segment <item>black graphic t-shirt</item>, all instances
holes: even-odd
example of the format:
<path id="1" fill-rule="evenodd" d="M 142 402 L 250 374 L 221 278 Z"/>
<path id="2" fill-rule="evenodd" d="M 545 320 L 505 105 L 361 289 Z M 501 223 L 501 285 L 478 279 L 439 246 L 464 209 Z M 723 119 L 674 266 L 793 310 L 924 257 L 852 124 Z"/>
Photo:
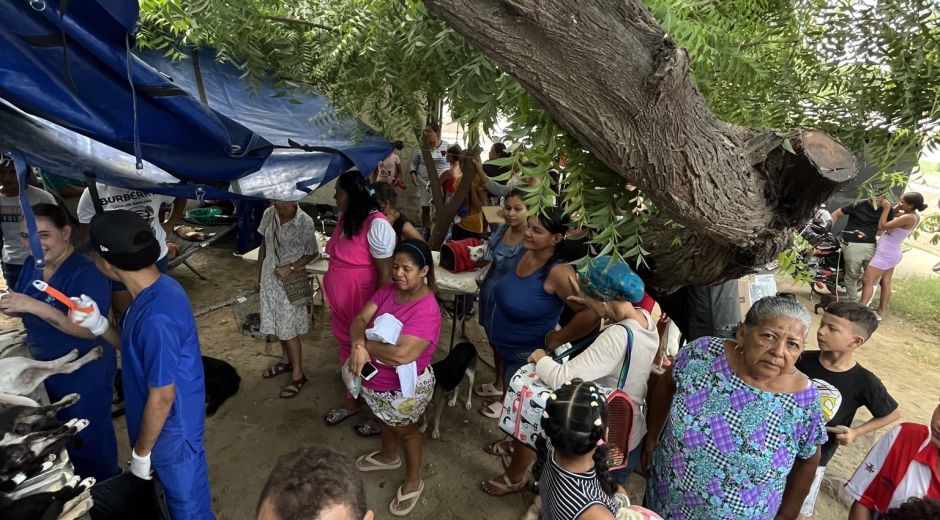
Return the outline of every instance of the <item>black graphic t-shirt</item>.
<path id="1" fill-rule="evenodd" d="M 831 417 L 826 426 L 851 426 L 858 408 L 865 406 L 875 419 L 883 417 L 893 412 L 898 405 L 877 376 L 859 364 L 844 372 L 833 372 L 823 367 L 819 359 L 821 351 L 805 351 L 795 367 L 812 379 L 823 380 L 838 391 L 839 396 L 827 396 L 821 391 L 825 417 Z M 835 453 L 838 446 L 835 434 L 830 434 L 828 442 L 823 445 L 820 466 L 825 466 Z M 837 407 L 830 411 L 827 407 Z"/>
<path id="2" fill-rule="evenodd" d="M 873 206 L 870 201 L 865 200 L 840 208 L 841 210 L 848 218 L 844 229 L 847 231 L 860 231 L 864 233 L 863 237 L 859 237 L 853 234 L 847 233 L 842 236 L 846 242 L 866 243 L 875 244 L 878 230 L 878 224 L 882 210 Z"/>

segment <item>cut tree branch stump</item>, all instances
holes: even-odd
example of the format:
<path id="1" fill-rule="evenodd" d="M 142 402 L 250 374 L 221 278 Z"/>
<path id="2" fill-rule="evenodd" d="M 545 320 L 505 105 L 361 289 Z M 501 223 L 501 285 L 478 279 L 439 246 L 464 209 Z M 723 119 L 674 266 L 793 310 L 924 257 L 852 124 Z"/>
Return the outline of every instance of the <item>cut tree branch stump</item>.
<path id="1" fill-rule="evenodd" d="M 771 261 L 790 241 L 790 229 L 810 218 L 814 209 L 857 173 L 853 155 L 841 143 L 823 133 L 808 128 L 785 131 L 746 128 L 724 122 L 714 117 L 692 79 L 687 51 L 675 46 L 640 0 L 578 0 L 424 0 L 430 9 L 539 100 L 556 122 L 627 182 L 637 185 L 655 203 L 659 213 L 643 236 L 652 269 L 646 281 L 665 293 L 689 284 L 715 284 L 744 275 Z M 672 245 L 677 233 L 682 245 Z"/>

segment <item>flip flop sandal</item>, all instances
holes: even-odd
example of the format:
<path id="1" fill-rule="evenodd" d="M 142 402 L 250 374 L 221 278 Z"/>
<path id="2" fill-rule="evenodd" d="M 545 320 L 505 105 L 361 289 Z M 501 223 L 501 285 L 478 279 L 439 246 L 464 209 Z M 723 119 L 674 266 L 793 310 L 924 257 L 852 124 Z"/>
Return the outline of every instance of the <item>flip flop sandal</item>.
<path id="1" fill-rule="evenodd" d="M 519 483 L 511 483 L 507 475 L 504 474 L 496 478 L 486 481 L 484 481 L 481 485 L 482 490 L 491 496 L 498 497 L 521 492 L 525 487 L 527 481 L 525 480 Z"/>
<path id="2" fill-rule="evenodd" d="M 503 391 L 498 389 L 491 383 L 486 383 L 479 386 L 474 389 L 474 394 L 478 396 L 485 397 L 500 397 L 503 395 Z"/>
<path id="3" fill-rule="evenodd" d="M 360 436 L 365 437 L 375 436 L 381 434 L 381 428 L 375 420 L 371 419 L 367 419 L 367 420 L 359 424 L 354 427 L 354 431 Z"/>
<path id="4" fill-rule="evenodd" d="M 308 381 L 308 380 L 305 376 L 298 380 L 294 380 L 288 385 L 282 388 L 279 397 L 283 399 L 289 399 L 295 397 L 302 389 Z"/>
<path id="5" fill-rule="evenodd" d="M 338 424 L 348 418 L 361 412 L 361 409 L 354 411 L 349 410 L 345 408 L 340 407 L 331 409 L 324 417 L 324 422 L 330 426 Z"/>
<path id="6" fill-rule="evenodd" d="M 486 406 L 480 409 L 481 414 L 486 417 L 495 419 L 499 419 L 502 413 L 503 406 L 500 401 L 494 401 Z"/>
<path id="7" fill-rule="evenodd" d="M 485 452 L 491 455 L 498 456 L 509 456 L 513 454 L 512 439 L 503 439 L 489 444 L 484 449 Z"/>
<path id="8" fill-rule="evenodd" d="M 422 479 L 417 490 L 406 494 L 403 493 L 401 485 L 397 490 L 396 497 L 389 505 L 389 512 L 394 516 L 406 516 L 415 508 L 424 489 L 424 483 Z M 402 503 L 410 501 L 410 505 L 402 509 Z"/>
<path id="9" fill-rule="evenodd" d="M 290 363 L 279 362 L 265 369 L 262 375 L 263 379 L 269 379 L 288 372 L 292 371 L 292 364 Z"/>
<path id="10" fill-rule="evenodd" d="M 384 463 L 373 457 L 381 454 L 381 451 L 375 451 L 364 455 L 363 455 L 356 459 L 355 464 L 356 468 L 361 472 L 372 472 L 399 469 L 402 465 L 402 461 L 400 457 L 395 463 Z"/>

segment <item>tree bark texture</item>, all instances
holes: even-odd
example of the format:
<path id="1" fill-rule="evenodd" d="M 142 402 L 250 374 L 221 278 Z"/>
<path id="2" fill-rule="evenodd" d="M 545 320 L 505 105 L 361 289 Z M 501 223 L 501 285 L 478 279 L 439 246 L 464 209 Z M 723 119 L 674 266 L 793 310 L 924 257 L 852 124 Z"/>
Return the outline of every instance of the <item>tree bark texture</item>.
<path id="1" fill-rule="evenodd" d="M 789 241 L 789 229 L 810 217 L 815 207 L 856 174 L 855 161 L 849 149 L 822 133 L 803 129 L 784 132 L 740 127 L 716 119 L 692 79 L 688 54 L 665 34 L 640 0 L 425 0 L 430 9 L 536 97 L 559 124 L 608 166 L 641 189 L 660 209 L 643 240 L 653 269 L 646 281 L 664 292 L 689 284 L 712 284 L 739 277 L 774 259 Z M 677 234 L 682 245 L 672 245 Z"/>

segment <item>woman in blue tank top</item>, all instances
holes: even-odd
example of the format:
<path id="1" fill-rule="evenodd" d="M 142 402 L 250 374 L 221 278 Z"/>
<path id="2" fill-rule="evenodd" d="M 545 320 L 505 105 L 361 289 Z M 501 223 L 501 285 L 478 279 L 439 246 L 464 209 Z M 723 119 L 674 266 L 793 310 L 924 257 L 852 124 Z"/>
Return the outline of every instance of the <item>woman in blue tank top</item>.
<path id="1" fill-rule="evenodd" d="M 527 362 L 528 355 L 540 348 L 551 350 L 560 345 L 587 335 L 597 323 L 599 317 L 589 309 L 573 308 L 576 312 L 574 318 L 560 330 L 555 330 L 568 297 L 576 294 L 577 278 L 573 267 L 560 257 L 559 251 L 568 227 L 568 219 L 560 208 L 551 208 L 536 216 L 530 217 L 523 241 L 525 252 L 513 259 L 513 263 L 494 290 L 492 314 L 487 331 L 490 342 L 504 359 L 504 376 L 506 381 Z"/>
<path id="2" fill-rule="evenodd" d="M 577 294 L 577 277 L 574 269 L 558 252 L 568 228 L 568 219 L 560 208 L 550 208 L 536 216 L 530 217 L 523 241 L 525 252 L 515 258 L 511 267 L 495 288 L 492 314 L 487 330 L 489 340 L 503 361 L 503 375 L 507 385 L 515 372 L 528 362 L 529 354 L 541 348 L 551 351 L 564 343 L 581 338 L 596 328 L 600 318 L 594 311 L 584 307 L 572 307 L 576 315 L 563 327 L 556 330 L 559 318 L 568 298 Z M 490 494 L 498 495 L 519 490 L 524 483 L 524 479 L 520 482 L 487 481 L 483 488 Z M 524 471 L 535 458 L 535 453 L 527 450 L 526 455 L 514 457 L 513 462 Z M 500 451 L 504 441 L 499 441 L 486 448 L 491 454 Z M 511 466 L 505 475 L 521 473 Z"/>

